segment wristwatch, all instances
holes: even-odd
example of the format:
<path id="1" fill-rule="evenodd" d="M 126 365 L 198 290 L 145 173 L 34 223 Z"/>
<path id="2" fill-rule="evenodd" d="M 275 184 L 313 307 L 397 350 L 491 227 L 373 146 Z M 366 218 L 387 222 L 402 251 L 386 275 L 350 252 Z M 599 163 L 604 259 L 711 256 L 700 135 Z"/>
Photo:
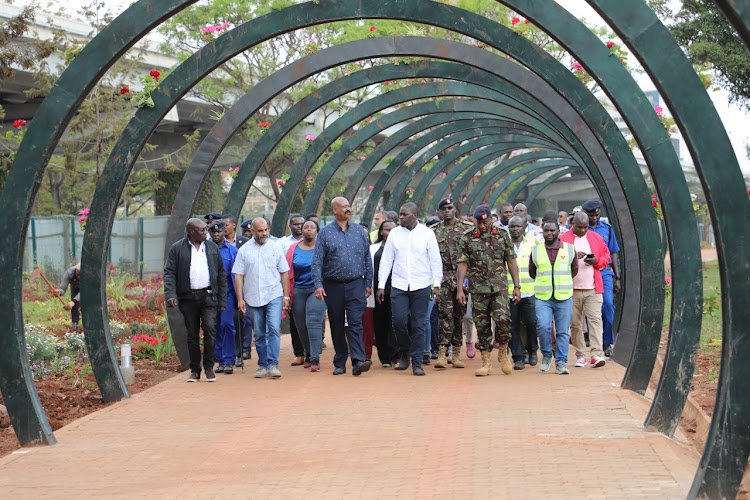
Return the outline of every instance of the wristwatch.
<path id="1" fill-rule="evenodd" d="M 290 300 L 290 297 L 288 296 L 283 296 L 283 299 Z"/>
<path id="2" fill-rule="evenodd" d="M 521 289 L 521 286 L 519 285 L 514 285 L 514 289 Z"/>

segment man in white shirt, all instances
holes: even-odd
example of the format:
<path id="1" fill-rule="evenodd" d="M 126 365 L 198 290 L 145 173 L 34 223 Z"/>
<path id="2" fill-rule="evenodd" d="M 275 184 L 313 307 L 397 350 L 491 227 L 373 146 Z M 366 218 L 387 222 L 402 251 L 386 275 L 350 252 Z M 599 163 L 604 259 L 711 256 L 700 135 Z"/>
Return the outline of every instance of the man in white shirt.
<path id="1" fill-rule="evenodd" d="M 241 313 L 251 315 L 255 331 L 255 342 L 259 367 L 254 378 L 282 377 L 278 365 L 278 358 L 280 346 L 280 328 L 282 309 L 289 310 L 290 305 L 289 266 L 280 246 L 275 242 L 269 240 L 268 225 L 265 219 L 258 217 L 253 220 L 253 239 L 239 249 L 232 272 L 235 273 L 235 289 Z"/>
<path id="2" fill-rule="evenodd" d="M 401 357 L 396 369 L 403 370 L 408 369 L 410 357 L 414 375 L 425 375 L 422 365 L 425 336 L 425 321 L 431 294 L 437 297 L 442 279 L 442 261 L 434 232 L 425 226 L 417 223 L 417 204 L 407 203 L 401 207 L 399 214 L 400 226 L 391 230 L 382 255 L 379 271 L 379 284 L 385 284 L 390 273 L 392 282 L 391 300 L 393 329 L 396 336 Z M 385 292 L 383 287 L 377 290 L 377 301 L 382 302 Z"/>

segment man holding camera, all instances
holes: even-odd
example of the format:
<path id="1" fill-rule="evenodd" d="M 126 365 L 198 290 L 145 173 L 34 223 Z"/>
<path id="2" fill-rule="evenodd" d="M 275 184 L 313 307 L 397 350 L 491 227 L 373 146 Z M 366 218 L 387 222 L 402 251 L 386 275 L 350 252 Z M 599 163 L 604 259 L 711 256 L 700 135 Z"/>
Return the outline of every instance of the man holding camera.
<path id="1" fill-rule="evenodd" d="M 589 225 L 588 215 L 584 212 L 579 212 L 574 216 L 572 229 L 559 237 L 560 241 L 574 245 L 578 262 L 578 272 L 573 279 L 573 312 L 571 320 L 571 339 L 576 352 L 576 359 L 575 367 L 584 367 L 587 363 L 585 342 L 583 332 L 583 313 L 588 318 L 591 359 L 590 363 L 591 367 L 602 367 L 606 361 L 602 347 L 602 318 L 601 311 L 604 291 L 601 270 L 606 268 L 610 261 L 610 252 L 601 236 L 592 231 L 588 231 Z"/>

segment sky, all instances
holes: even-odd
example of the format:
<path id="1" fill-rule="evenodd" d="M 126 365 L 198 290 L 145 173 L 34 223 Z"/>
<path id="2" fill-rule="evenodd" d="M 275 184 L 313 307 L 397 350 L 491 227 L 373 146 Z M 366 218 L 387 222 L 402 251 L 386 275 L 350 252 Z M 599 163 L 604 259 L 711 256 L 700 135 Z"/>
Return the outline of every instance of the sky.
<path id="1" fill-rule="evenodd" d="M 746 154 L 746 146 L 750 141 L 750 114 L 741 110 L 738 106 L 729 103 L 729 96 L 727 92 L 721 90 L 708 93 L 723 122 L 734 148 L 739 163 L 745 173 L 750 174 L 750 161 Z M 588 22 L 598 25 L 606 25 L 599 15 L 583 0 L 554 0 L 578 18 L 585 18 Z M 633 75 L 640 86 L 645 92 L 656 88 L 646 73 Z M 133 2 L 120 0 L 106 0 L 108 9 L 119 13 Z M 69 12 L 73 12 L 80 7 L 91 4 L 92 0 L 66 0 L 65 4 Z M 14 5 L 27 5 L 34 0 L 13 0 Z M 633 66 L 639 66 L 635 58 L 631 57 L 628 62 Z M 679 5 L 679 0 L 672 0 L 672 7 L 674 11 Z M 37 4 L 44 4 L 48 0 L 36 0 Z M 59 5 L 56 1 L 54 5 Z"/>

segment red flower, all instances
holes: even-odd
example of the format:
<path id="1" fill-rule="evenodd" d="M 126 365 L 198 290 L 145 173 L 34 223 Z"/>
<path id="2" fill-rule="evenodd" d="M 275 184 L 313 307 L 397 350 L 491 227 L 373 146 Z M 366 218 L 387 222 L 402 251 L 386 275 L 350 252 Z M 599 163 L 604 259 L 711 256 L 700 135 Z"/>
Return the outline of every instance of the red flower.
<path id="1" fill-rule="evenodd" d="M 350 182 L 346 181 L 345 180 L 344 185 L 348 185 L 349 183 Z"/>
<path id="2" fill-rule="evenodd" d="M 157 82 L 159 81 L 160 73 L 158 70 L 151 70 L 150 72 L 150 76 L 154 78 Z"/>
<path id="3" fill-rule="evenodd" d="M 80 367 L 78 366 L 76 366 L 73 368 L 75 372 L 80 372 Z"/>
<path id="4" fill-rule="evenodd" d="M 652 201 L 652 205 L 656 208 L 658 207 L 658 203 L 655 199 L 653 200 Z"/>
<path id="5" fill-rule="evenodd" d="M 369 30 L 370 32 L 374 32 L 377 29 L 376 26 L 371 26 Z"/>
<path id="6" fill-rule="evenodd" d="M 517 17 L 513 17 L 510 24 L 515 25 L 521 22 L 519 18 Z"/>
<path id="7" fill-rule="evenodd" d="M 20 128 L 26 126 L 26 121 L 21 119 L 17 119 L 19 120 L 15 120 L 13 123 L 14 128 Z"/>
<path id="8" fill-rule="evenodd" d="M 524 24 L 529 24 L 529 20 L 527 19 L 525 19 L 524 22 Z"/>
<path id="9" fill-rule="evenodd" d="M 284 181 L 280 180 L 278 181 L 277 182 L 278 186 L 284 186 Z"/>
<path id="10" fill-rule="evenodd" d="M 384 81 L 384 85 L 388 86 L 392 83 L 390 81 L 386 81 L 385 83 Z"/>
<path id="11" fill-rule="evenodd" d="M 616 45 L 615 44 L 613 41 L 611 41 L 606 44 L 607 48 L 611 48 Z"/>
<path id="12" fill-rule="evenodd" d="M 267 122 L 261 122 L 259 125 L 260 128 L 266 128 L 270 127 L 270 124 Z"/>
<path id="13" fill-rule="evenodd" d="M 123 86 L 120 90 L 120 94 L 123 95 L 130 92 L 130 90 L 128 86 Z"/>

